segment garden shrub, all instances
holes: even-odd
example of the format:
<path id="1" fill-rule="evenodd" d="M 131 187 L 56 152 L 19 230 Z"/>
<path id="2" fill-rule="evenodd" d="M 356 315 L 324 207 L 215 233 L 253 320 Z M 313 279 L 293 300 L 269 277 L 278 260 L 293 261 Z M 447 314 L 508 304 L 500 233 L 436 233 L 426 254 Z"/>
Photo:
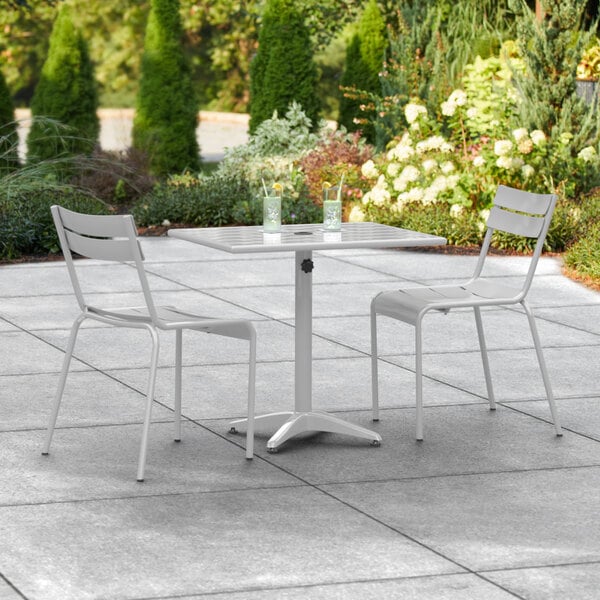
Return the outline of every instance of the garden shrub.
<path id="1" fill-rule="evenodd" d="M 70 7 L 68 3 L 61 3 L 52 31 L 48 53 L 31 104 L 31 109 L 33 117 L 44 117 L 48 119 L 34 118 L 27 141 L 29 162 L 37 162 L 66 155 L 90 154 L 97 143 L 99 132 L 99 122 L 96 112 L 98 105 L 97 91 L 93 67 L 88 51 L 87 45 L 82 35 L 74 26 Z M 56 135 L 58 128 L 62 128 L 62 135 Z"/>
<path id="2" fill-rule="evenodd" d="M 367 144 L 357 131 L 349 135 L 344 129 L 336 131 L 326 131 L 323 137 L 312 150 L 308 151 L 299 161 L 299 167 L 304 175 L 309 197 L 315 204 L 321 204 L 323 182 L 327 181 L 334 185 L 338 184 L 343 176 L 344 180 L 344 203 L 347 207 L 354 201 L 360 201 L 367 181 L 361 172 L 362 165 L 373 156 L 373 147 Z"/>
<path id="3" fill-rule="evenodd" d="M 0 174 L 11 171 L 19 166 L 17 124 L 14 118 L 14 107 L 10 93 L 3 74 L 0 70 Z"/>
<path id="4" fill-rule="evenodd" d="M 104 203 L 74 188 L 67 186 L 53 188 L 40 184 L 37 188 L 33 186 L 26 190 L 13 192 L 9 197 L 4 193 L 0 199 L 0 259 L 5 260 L 18 258 L 23 255 L 42 255 L 59 252 L 59 243 L 50 208 L 53 204 L 58 204 L 68 209 L 89 214 L 108 214 L 108 208 Z"/>
<path id="5" fill-rule="evenodd" d="M 591 278 L 596 285 L 600 285 L 600 222 L 596 222 L 587 232 L 585 236 L 581 237 L 577 242 L 570 247 L 564 256 L 564 261 L 566 266 L 574 270 L 577 275 L 586 278 Z"/>
<path id="6" fill-rule="evenodd" d="M 180 176 L 172 176 L 166 182 L 157 184 L 152 190 L 138 201 L 133 208 L 133 214 L 138 226 L 155 226 L 164 224 L 177 223 L 203 227 L 227 225 L 233 222 L 233 210 L 237 203 L 251 200 L 252 196 L 248 183 L 242 177 L 224 177 L 218 174 L 199 177 L 187 174 Z"/>
<path id="7" fill-rule="evenodd" d="M 381 90 L 379 75 L 382 69 L 387 42 L 385 22 L 376 0 L 369 0 L 362 14 L 358 24 L 358 33 L 354 35 L 348 47 L 344 72 L 341 79 L 342 96 L 340 100 L 340 115 L 339 122 L 349 131 L 361 130 L 365 138 L 371 143 L 375 143 L 374 112 L 374 105 L 361 111 L 361 104 L 360 97 L 357 98 L 356 91 L 379 94 Z"/>
<path id="8" fill-rule="evenodd" d="M 179 10 L 179 0 L 152 0 L 145 36 L 144 51 L 142 56 L 140 86 L 136 102 L 136 112 L 133 127 L 133 146 L 148 155 L 152 173 L 157 176 L 181 173 L 187 170 L 198 171 L 200 164 L 199 146 L 196 137 L 196 129 L 198 122 L 198 105 L 192 82 L 190 66 L 181 46 L 182 28 Z"/>
<path id="9" fill-rule="evenodd" d="M 285 114 L 293 100 L 299 103 L 310 120 L 313 128 L 317 128 L 320 109 L 320 102 L 317 94 L 318 74 L 313 55 L 312 41 L 301 10 L 293 0 L 268 0 L 265 8 L 259 33 L 259 44 L 257 53 L 250 65 L 250 118 L 249 129 L 252 134 L 262 122 L 272 117 L 275 110 L 279 114 Z"/>

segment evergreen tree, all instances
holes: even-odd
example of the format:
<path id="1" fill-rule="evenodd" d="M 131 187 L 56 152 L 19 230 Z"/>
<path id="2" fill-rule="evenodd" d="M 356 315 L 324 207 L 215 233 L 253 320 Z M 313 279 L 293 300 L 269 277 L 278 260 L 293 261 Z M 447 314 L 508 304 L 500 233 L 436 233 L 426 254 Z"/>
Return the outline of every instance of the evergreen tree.
<path id="1" fill-rule="evenodd" d="M 43 66 L 40 79 L 36 87 L 31 105 L 32 116 L 51 118 L 57 122 L 59 127 L 66 126 L 60 135 L 56 136 L 56 129 L 48 127 L 48 122 L 43 119 L 34 119 L 28 139 L 28 160 L 36 162 L 41 160 L 54 158 L 58 155 L 90 154 L 97 142 L 99 133 L 99 121 L 96 113 L 98 104 L 97 91 L 93 67 L 89 55 L 87 45 L 82 35 L 74 26 L 70 6 L 67 2 L 62 2 L 50 38 L 48 54 Z"/>
<path id="2" fill-rule="evenodd" d="M 358 33 L 354 35 L 348 47 L 347 52 L 344 72 L 341 80 L 342 94 L 340 101 L 340 123 L 350 131 L 361 129 L 364 136 L 371 142 L 375 142 L 375 112 L 373 104 L 368 98 L 370 94 L 381 95 L 381 89 L 379 75 L 382 70 L 387 43 L 385 22 L 376 0 L 369 0 L 358 24 Z"/>
<path id="3" fill-rule="evenodd" d="M 156 175 L 164 175 L 188 170 L 197 171 L 200 165 L 199 148 L 195 133 L 198 122 L 198 104 L 192 84 L 190 66 L 184 54 L 181 42 L 182 28 L 179 10 L 179 0 L 152 0 L 145 36 L 144 51 L 141 67 L 141 77 L 133 129 L 133 146 L 148 155 L 151 171 Z"/>
<path id="4" fill-rule="evenodd" d="M 3 74 L 0 70 L 0 175 L 13 170 L 19 166 L 17 125 L 14 119 L 14 108 L 11 96 Z"/>
<path id="5" fill-rule="evenodd" d="M 583 30 L 585 3 L 578 0 L 545 0 L 541 1 L 544 17 L 539 21 L 523 0 L 512 0 L 513 9 L 520 11 L 521 17 L 518 23 L 518 43 L 526 67 L 524 73 L 514 73 L 514 82 L 520 93 L 520 125 L 533 129 L 539 129 L 550 135 L 552 141 L 561 144 L 565 134 L 570 137 L 571 153 L 575 153 L 587 144 L 597 143 L 600 135 L 600 114 L 596 101 L 590 106 L 577 95 L 576 78 L 577 65 L 594 32 Z"/>
<path id="6" fill-rule="evenodd" d="M 250 66 L 250 133 L 254 132 L 260 123 L 272 117 L 275 110 L 280 115 L 284 115 L 292 101 L 297 101 L 311 121 L 313 128 L 317 127 L 320 108 L 320 104 L 316 91 L 318 79 L 318 73 L 313 57 L 311 38 L 303 17 L 294 0 L 267 0 L 260 30 L 258 51 Z"/>

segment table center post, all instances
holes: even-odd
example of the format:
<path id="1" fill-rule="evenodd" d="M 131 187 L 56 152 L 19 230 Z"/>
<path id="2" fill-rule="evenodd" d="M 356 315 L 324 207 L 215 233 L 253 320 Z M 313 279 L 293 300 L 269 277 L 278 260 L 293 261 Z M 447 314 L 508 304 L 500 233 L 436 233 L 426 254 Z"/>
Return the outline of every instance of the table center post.
<path id="1" fill-rule="evenodd" d="M 308 250 L 295 252 L 295 412 L 310 412 L 312 408 L 312 272 L 313 266 L 312 251 Z"/>

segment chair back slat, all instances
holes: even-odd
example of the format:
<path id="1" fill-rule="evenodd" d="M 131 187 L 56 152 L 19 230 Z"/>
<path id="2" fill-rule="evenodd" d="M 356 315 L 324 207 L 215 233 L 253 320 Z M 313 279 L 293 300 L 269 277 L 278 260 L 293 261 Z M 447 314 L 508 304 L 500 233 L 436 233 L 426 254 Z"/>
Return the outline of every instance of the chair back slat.
<path id="1" fill-rule="evenodd" d="M 65 229 L 66 238 L 70 248 L 74 252 L 85 257 L 99 260 L 116 261 L 121 262 L 134 261 L 136 257 L 133 255 L 131 242 L 128 238 L 114 239 L 107 239 L 95 238 L 83 236 Z"/>
<path id="2" fill-rule="evenodd" d="M 78 213 L 60 207 L 60 214 L 61 222 L 65 229 L 78 233 L 84 236 L 101 237 L 109 238 L 118 237 L 129 237 L 131 230 L 130 217 L 123 215 L 90 215 Z"/>
<path id="3" fill-rule="evenodd" d="M 504 208 L 537 215 L 545 215 L 552 204 L 554 196 L 550 194 L 537 194 L 514 189 L 506 186 L 500 185 L 497 190 L 493 205 Z"/>
<path id="4" fill-rule="evenodd" d="M 544 217 L 531 216 L 507 211 L 495 205 L 491 210 L 487 222 L 487 227 L 527 237 L 538 237 L 544 224 Z"/>
<path id="5" fill-rule="evenodd" d="M 51 210 L 70 277 L 80 308 L 84 311 L 89 308 L 85 300 L 71 253 L 98 260 L 125 263 L 132 263 L 136 270 L 144 299 L 153 323 L 158 324 L 158 315 L 151 294 L 143 264 L 144 260 L 133 217 L 129 215 L 89 215 L 73 212 L 54 204 Z"/>

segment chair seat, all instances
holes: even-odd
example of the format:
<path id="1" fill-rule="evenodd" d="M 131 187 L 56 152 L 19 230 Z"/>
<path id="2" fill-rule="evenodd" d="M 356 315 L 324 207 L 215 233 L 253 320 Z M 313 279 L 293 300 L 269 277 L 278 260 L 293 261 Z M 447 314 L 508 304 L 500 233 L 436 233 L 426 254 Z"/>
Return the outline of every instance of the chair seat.
<path id="1" fill-rule="evenodd" d="M 445 311 L 463 306 L 480 306 L 519 302 L 519 290 L 510 287 L 500 283 L 481 278 L 478 278 L 464 284 L 405 288 L 387 292 L 383 292 L 376 296 L 372 303 L 375 312 L 415 325 L 419 315 L 428 310 L 438 310 Z"/>
<path id="2" fill-rule="evenodd" d="M 250 328 L 247 320 L 239 319 L 218 319 L 197 315 L 183 311 L 173 306 L 154 306 L 161 328 L 170 330 L 175 329 L 191 329 L 243 339 L 250 339 Z M 109 321 L 116 325 L 130 326 L 135 323 L 145 324 L 153 322 L 147 307 L 135 307 L 113 308 L 109 310 L 88 306 L 88 314 L 93 318 L 95 314 L 103 320 Z"/>

